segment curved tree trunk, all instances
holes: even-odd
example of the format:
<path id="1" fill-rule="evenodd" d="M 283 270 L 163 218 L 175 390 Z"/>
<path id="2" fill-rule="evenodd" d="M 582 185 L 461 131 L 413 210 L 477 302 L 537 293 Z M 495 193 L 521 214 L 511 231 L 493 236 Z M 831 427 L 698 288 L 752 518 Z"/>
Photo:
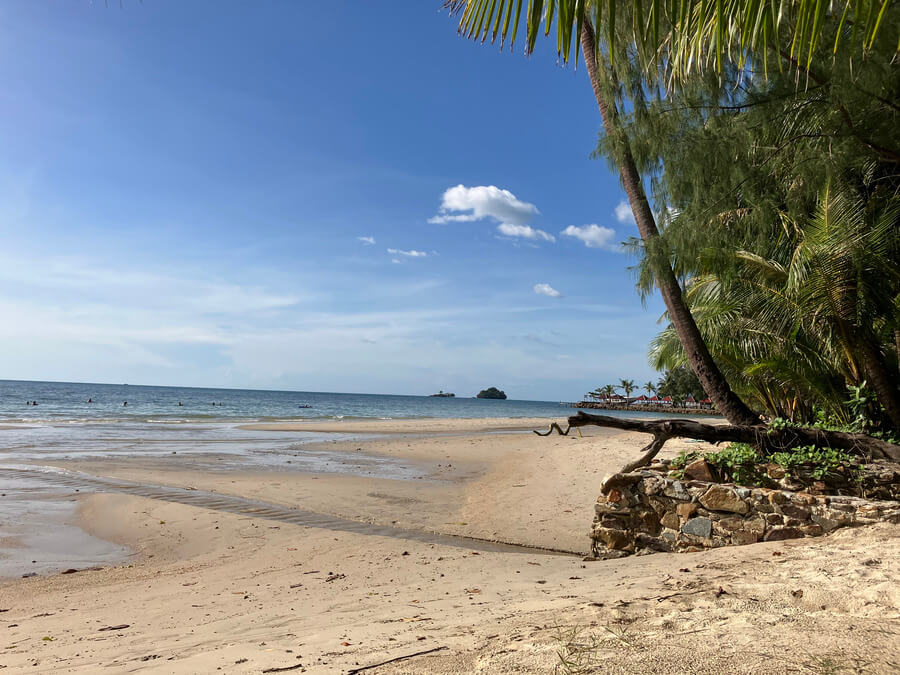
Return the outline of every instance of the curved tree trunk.
<path id="1" fill-rule="evenodd" d="M 553 422 L 547 432 L 533 431 L 540 436 L 547 436 L 555 430 L 562 435 L 567 435 L 572 428 L 594 425 L 653 434 L 657 440 L 664 442 L 669 438 L 676 437 L 697 439 L 717 444 L 723 442 L 739 442 L 751 444 L 767 454 L 787 450 L 806 445 L 844 449 L 874 459 L 882 459 L 896 462 L 900 461 L 900 446 L 860 433 L 850 433 L 800 427 L 773 429 L 759 426 L 721 425 L 710 425 L 686 419 L 640 420 L 589 414 L 580 410 L 576 415 L 569 417 L 567 429 L 563 430 L 558 423 Z M 637 462 L 627 465 L 623 471 L 630 471 L 648 461 L 658 452 L 660 445 L 653 454 L 649 453 Z M 650 451 L 653 447 L 649 446 L 645 450 Z"/>
<path id="2" fill-rule="evenodd" d="M 759 423 L 759 419 L 731 389 L 712 357 L 683 297 L 682 290 L 670 265 L 666 264 L 654 269 L 655 277 L 674 327 L 684 348 L 688 361 L 708 395 L 728 421 L 736 425 L 753 425 Z M 655 219 L 646 196 L 641 179 L 626 139 L 622 138 L 623 148 L 620 156 L 616 158 L 622 182 L 627 195 L 642 239 L 647 246 L 660 236 Z M 596 54 L 596 46 L 593 28 L 587 19 L 583 25 L 581 35 L 582 50 L 591 83 L 606 134 L 613 139 L 618 132 L 617 113 L 614 102 L 606 100 L 601 87 Z"/>
<path id="3" fill-rule="evenodd" d="M 900 394 L 896 381 L 891 375 L 885 363 L 879 348 L 866 340 L 862 340 L 861 347 L 865 372 L 868 382 L 874 390 L 878 400 L 884 409 L 893 428 L 900 430 Z"/>

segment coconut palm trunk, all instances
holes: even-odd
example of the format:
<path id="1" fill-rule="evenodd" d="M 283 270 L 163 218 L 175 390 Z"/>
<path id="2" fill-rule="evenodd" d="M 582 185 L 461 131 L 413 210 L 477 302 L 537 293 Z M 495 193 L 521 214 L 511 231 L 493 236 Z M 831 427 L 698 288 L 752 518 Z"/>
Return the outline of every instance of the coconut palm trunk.
<path id="1" fill-rule="evenodd" d="M 868 382 L 874 391 L 894 429 L 900 429 L 900 395 L 896 381 L 891 376 L 879 348 L 863 338 L 860 345 L 864 361 L 865 371 Z"/>
<path id="2" fill-rule="evenodd" d="M 755 425 L 760 420 L 732 390 L 713 359 L 683 297 L 682 290 L 670 264 L 657 263 L 653 271 L 670 318 L 684 348 L 688 361 L 707 394 L 730 423 L 737 425 Z M 647 249 L 652 252 L 654 243 L 659 240 L 659 232 L 627 139 L 621 138 L 620 150 L 616 163 L 641 237 Z M 582 25 L 581 38 L 582 50 L 594 95 L 600 112 L 605 132 L 611 139 L 619 135 L 618 116 L 614 101 L 607 101 L 602 88 L 593 26 L 586 19 Z"/>

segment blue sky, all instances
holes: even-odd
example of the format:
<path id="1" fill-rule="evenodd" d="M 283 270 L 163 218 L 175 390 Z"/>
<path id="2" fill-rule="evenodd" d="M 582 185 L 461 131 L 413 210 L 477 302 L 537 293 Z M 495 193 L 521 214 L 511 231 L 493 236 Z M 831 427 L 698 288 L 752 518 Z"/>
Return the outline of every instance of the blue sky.
<path id="1" fill-rule="evenodd" d="M 443 389 L 470 396 L 485 386 L 500 386 L 513 398 L 567 400 L 619 378 L 656 379 L 645 356 L 663 306 L 655 297 L 642 308 L 620 242 L 637 233 L 607 162 L 589 159 L 601 125 L 584 71 L 558 67 L 549 41 L 532 57 L 462 40 L 439 2 L 348 3 L 128 0 L 34 2 L 20 0 L 0 5 L 0 233 L 0 378 L 423 394 Z"/>

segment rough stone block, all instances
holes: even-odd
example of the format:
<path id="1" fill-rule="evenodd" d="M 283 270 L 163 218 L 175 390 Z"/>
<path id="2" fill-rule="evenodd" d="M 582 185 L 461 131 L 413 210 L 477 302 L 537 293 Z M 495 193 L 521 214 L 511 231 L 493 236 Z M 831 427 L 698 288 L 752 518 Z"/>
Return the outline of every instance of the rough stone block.
<path id="1" fill-rule="evenodd" d="M 664 494 L 669 497 L 683 501 L 690 501 L 691 497 L 690 493 L 687 492 L 682 482 L 676 480 L 664 489 Z"/>
<path id="2" fill-rule="evenodd" d="M 676 505 L 676 512 L 678 516 L 685 520 L 689 519 L 693 514 L 697 511 L 698 507 L 697 503 L 680 503 Z"/>
<path id="3" fill-rule="evenodd" d="M 743 530 L 744 519 L 736 516 L 723 518 L 718 521 L 713 523 L 713 531 L 721 535 L 729 535 L 736 531 Z"/>
<path id="4" fill-rule="evenodd" d="M 746 532 L 754 533 L 761 537 L 766 529 L 766 522 L 760 515 L 755 515 L 744 520 L 743 529 Z"/>
<path id="5" fill-rule="evenodd" d="M 792 527 L 773 527 L 766 534 L 764 538 L 765 541 L 777 541 L 804 537 L 803 532 L 796 528 Z"/>
<path id="6" fill-rule="evenodd" d="M 789 501 L 789 497 L 780 491 L 771 491 L 768 496 L 769 502 L 774 505 L 778 505 L 786 503 Z"/>
<path id="7" fill-rule="evenodd" d="M 626 531 L 602 527 L 596 527 L 593 532 L 593 537 L 598 540 L 603 542 L 608 548 L 616 550 L 633 550 L 633 544 L 631 534 Z"/>
<path id="8" fill-rule="evenodd" d="M 677 530 L 680 524 L 679 517 L 676 513 L 671 511 L 664 514 L 660 521 L 663 526 L 670 529 Z"/>
<path id="9" fill-rule="evenodd" d="M 788 503 L 781 505 L 780 510 L 786 516 L 800 520 L 808 520 L 810 516 L 810 509 L 793 503 Z"/>
<path id="10" fill-rule="evenodd" d="M 702 481 L 713 482 L 715 479 L 711 470 L 708 464 L 704 458 L 700 458 L 687 465 L 684 469 L 684 475 L 689 478 Z"/>
<path id="11" fill-rule="evenodd" d="M 745 545 L 759 542 L 759 535 L 753 532 L 741 531 L 737 531 L 731 534 L 731 543 L 734 545 Z"/>
<path id="12" fill-rule="evenodd" d="M 784 525 L 784 518 L 781 514 L 773 513 L 766 513 L 765 516 L 765 522 L 771 525 Z"/>
<path id="13" fill-rule="evenodd" d="M 655 535 L 659 532 L 660 526 L 659 518 L 654 510 L 645 507 L 635 512 L 634 514 L 636 523 L 642 531 Z"/>
<path id="14" fill-rule="evenodd" d="M 733 489 L 718 485 L 713 485 L 709 489 L 700 499 L 700 503 L 708 509 L 715 511 L 724 511 L 743 514 L 749 512 L 749 505 L 742 499 L 738 495 Z"/>
<path id="15" fill-rule="evenodd" d="M 712 523 L 711 519 L 700 517 L 689 519 L 682 527 L 681 532 L 688 535 L 705 538 L 710 538 L 712 531 Z"/>
<path id="16" fill-rule="evenodd" d="M 640 532 L 635 538 L 636 544 L 640 548 L 650 549 L 654 551 L 667 552 L 672 550 L 672 546 L 669 542 L 662 538 L 650 536 Z"/>

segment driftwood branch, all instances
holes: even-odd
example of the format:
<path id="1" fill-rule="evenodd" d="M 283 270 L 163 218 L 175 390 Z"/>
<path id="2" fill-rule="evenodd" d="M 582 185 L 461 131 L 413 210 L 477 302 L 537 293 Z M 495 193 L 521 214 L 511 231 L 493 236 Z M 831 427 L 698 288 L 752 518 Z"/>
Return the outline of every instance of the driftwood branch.
<path id="1" fill-rule="evenodd" d="M 637 460 L 632 468 L 622 469 L 626 472 L 645 464 L 657 454 L 665 441 L 673 437 L 691 438 L 717 444 L 723 442 L 739 442 L 751 444 L 761 449 L 766 454 L 806 445 L 837 448 L 860 454 L 868 458 L 900 461 L 900 446 L 877 439 L 865 434 L 830 431 L 803 427 L 797 428 L 772 429 L 765 426 L 719 425 L 706 424 L 687 419 L 649 420 L 630 419 L 590 414 L 581 412 L 568 418 L 568 426 L 564 432 L 555 422 L 546 433 L 534 432 L 541 436 L 549 435 L 555 429 L 564 436 L 573 428 L 592 425 L 653 434 L 654 440 L 645 450 L 646 461 Z M 659 447 L 652 452 L 657 443 Z"/>
<path id="2" fill-rule="evenodd" d="M 387 664 L 409 659 L 414 657 L 428 654 L 447 649 L 446 645 L 435 648 L 426 650 L 402 656 L 397 657 L 377 663 L 348 670 L 348 675 L 354 675 L 363 671 L 373 669 Z"/>

